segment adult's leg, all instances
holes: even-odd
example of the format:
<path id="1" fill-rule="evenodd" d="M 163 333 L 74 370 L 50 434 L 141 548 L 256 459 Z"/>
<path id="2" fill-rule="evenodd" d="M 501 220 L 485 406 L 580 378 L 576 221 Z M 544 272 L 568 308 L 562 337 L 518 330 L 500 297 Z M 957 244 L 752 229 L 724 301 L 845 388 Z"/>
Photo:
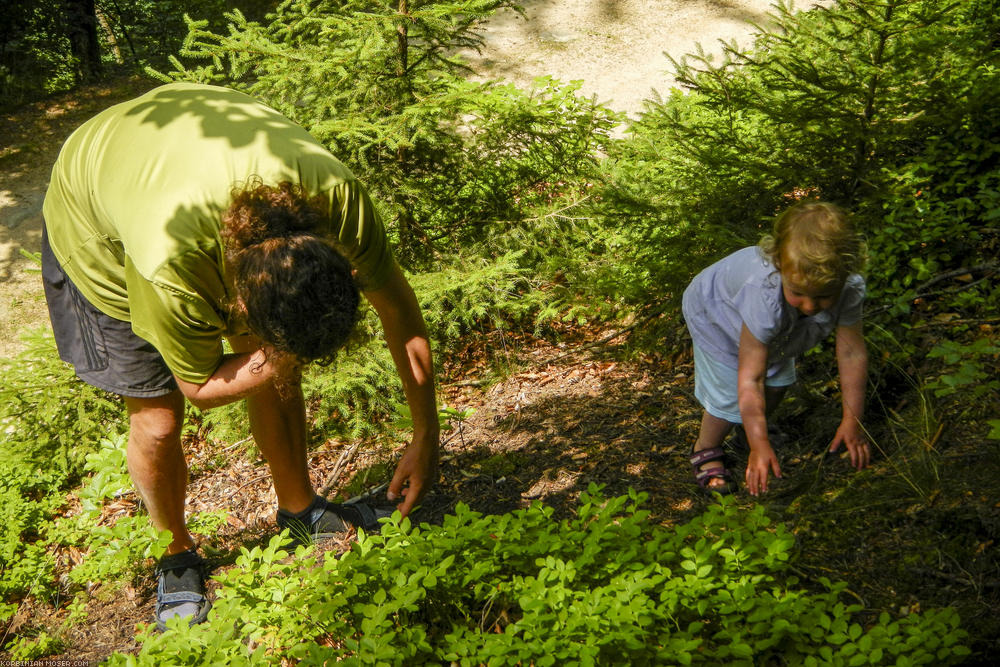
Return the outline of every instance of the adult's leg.
<path id="1" fill-rule="evenodd" d="M 730 422 L 714 416 L 704 410 L 699 434 L 694 446 L 695 452 L 720 446 L 734 425 Z M 726 479 L 715 477 L 708 480 L 708 489 L 721 488 L 727 484 Z M 723 461 L 708 461 L 700 466 L 700 470 L 709 470 L 715 468 L 724 469 Z"/>
<path id="2" fill-rule="evenodd" d="M 304 511 L 316 496 L 308 474 L 307 461 L 307 432 L 304 401 L 301 386 L 297 383 L 280 393 L 272 384 L 246 399 L 252 434 L 271 471 L 279 508 L 294 513 Z"/>
<path id="3" fill-rule="evenodd" d="M 300 383 L 291 381 L 281 392 L 275 385 L 270 384 L 247 398 L 247 406 L 251 430 L 256 444 L 269 465 L 280 509 L 295 513 L 305 510 L 316 497 L 308 474 L 307 461 L 307 431 L 304 399 Z M 252 336 L 231 337 L 230 342 L 235 352 L 249 352 L 259 348 Z"/>
<path id="4" fill-rule="evenodd" d="M 127 456 L 129 472 L 139 494 L 147 506 L 153 526 L 159 530 L 170 530 L 173 538 L 165 554 L 172 555 L 192 548 L 196 545 L 186 526 L 184 513 L 187 479 L 187 467 L 180 440 L 184 414 L 184 397 L 178 389 L 166 395 L 154 398 L 125 397 L 130 423 Z"/>

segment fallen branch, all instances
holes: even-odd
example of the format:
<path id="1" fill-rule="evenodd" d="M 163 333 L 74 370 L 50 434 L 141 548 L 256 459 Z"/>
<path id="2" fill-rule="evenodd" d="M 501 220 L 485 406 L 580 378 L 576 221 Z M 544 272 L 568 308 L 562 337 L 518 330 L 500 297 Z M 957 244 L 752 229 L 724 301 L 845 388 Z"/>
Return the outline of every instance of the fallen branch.
<path id="1" fill-rule="evenodd" d="M 936 321 L 931 321 L 915 325 L 911 329 L 918 330 L 930 328 L 953 326 L 978 325 L 991 324 L 1000 323 L 1000 317 L 992 317 L 994 318 L 974 319 L 966 319 L 968 318 Z"/>
<path id="2" fill-rule="evenodd" d="M 992 262 L 986 263 L 971 267 L 964 267 L 939 274 L 926 281 L 915 289 L 919 293 L 940 282 L 950 279 L 969 274 L 978 273 L 984 273 L 988 274 L 1000 268 L 999 264 Z"/>
<path id="3" fill-rule="evenodd" d="M 330 490 L 335 486 L 338 481 L 343 469 L 348 461 L 354 456 L 360 446 L 360 441 L 356 441 L 353 445 L 342 453 L 334 467 L 334 468 L 327 481 L 319 491 L 319 495 L 325 497 Z"/>
<path id="4" fill-rule="evenodd" d="M 447 383 L 442 384 L 443 387 L 479 387 L 486 384 L 486 380 L 468 379 L 466 380 L 461 380 L 453 382 Z"/>
<path id="5" fill-rule="evenodd" d="M 955 584 L 959 584 L 974 588 L 1000 588 L 1000 580 L 985 579 L 978 583 L 969 578 L 961 577 L 934 569 L 930 568 L 914 567 L 913 572 L 917 574 L 933 576 Z"/>
<path id="6" fill-rule="evenodd" d="M 1000 268 L 1000 264 L 991 262 L 969 267 L 964 267 L 936 275 L 915 288 L 916 293 L 906 300 L 911 304 L 918 300 L 933 297 L 944 294 L 959 292 L 970 288 L 985 280 L 994 274 Z M 981 278 L 966 284 L 940 290 L 926 291 L 932 286 L 944 281 L 966 275 L 977 273 L 984 274 Z M 866 315 L 877 314 L 891 309 L 896 304 L 887 304 L 867 311 Z"/>
<path id="7" fill-rule="evenodd" d="M 262 475 L 252 479 L 238 487 L 232 495 L 234 496 L 238 495 L 241 491 L 250 486 L 258 482 L 266 479 L 270 476 L 270 472 L 269 472 Z"/>

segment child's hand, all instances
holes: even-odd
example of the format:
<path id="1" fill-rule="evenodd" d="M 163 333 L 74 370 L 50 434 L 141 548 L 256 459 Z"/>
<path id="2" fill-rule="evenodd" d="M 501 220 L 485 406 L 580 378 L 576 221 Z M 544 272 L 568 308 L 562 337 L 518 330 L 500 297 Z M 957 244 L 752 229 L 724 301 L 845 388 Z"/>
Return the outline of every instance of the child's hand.
<path id="1" fill-rule="evenodd" d="M 750 494 L 754 496 L 767 491 L 767 486 L 769 471 L 773 471 L 776 478 L 781 478 L 780 466 L 772 447 L 768 444 L 765 449 L 751 449 L 746 470 L 746 485 Z"/>
<path id="2" fill-rule="evenodd" d="M 859 470 L 866 468 L 870 461 L 870 447 L 866 436 L 855 419 L 851 418 L 842 422 L 837 431 L 830 446 L 830 452 L 836 452 L 842 444 L 846 446 L 853 467 Z"/>

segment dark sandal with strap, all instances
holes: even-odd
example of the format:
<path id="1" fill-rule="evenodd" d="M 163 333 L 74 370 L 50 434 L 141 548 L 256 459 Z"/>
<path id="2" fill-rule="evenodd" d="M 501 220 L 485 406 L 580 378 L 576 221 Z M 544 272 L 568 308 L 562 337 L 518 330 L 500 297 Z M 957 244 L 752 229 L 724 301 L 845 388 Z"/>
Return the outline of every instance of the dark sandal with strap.
<path id="1" fill-rule="evenodd" d="M 366 501 L 361 495 L 342 504 L 330 502 L 318 494 L 309 507 L 298 513 L 292 513 L 279 508 L 277 515 L 277 522 L 279 529 L 288 529 L 293 543 L 298 544 L 336 538 L 348 531 L 351 526 L 362 529 L 369 533 L 378 531 L 380 527 L 380 519 L 391 516 L 393 509 L 387 509 Z"/>
<path id="2" fill-rule="evenodd" d="M 728 495 L 734 492 L 736 488 L 736 483 L 731 473 L 725 466 L 725 450 L 720 446 L 696 451 L 692 449 L 689 460 L 693 468 L 696 481 L 700 488 L 707 493 L 718 493 L 722 495 Z M 703 470 L 702 465 L 715 461 L 721 462 L 722 466 L 714 466 Z M 726 484 L 718 486 L 711 486 L 710 481 L 717 478 L 723 480 Z"/>
<path id="3" fill-rule="evenodd" d="M 180 553 L 162 557 L 156 569 L 158 580 L 155 619 L 159 631 L 165 631 L 167 620 L 174 617 L 190 618 L 189 624 L 194 625 L 204 621 L 212 605 L 205 595 L 204 577 L 205 562 L 195 550 L 189 550 Z"/>

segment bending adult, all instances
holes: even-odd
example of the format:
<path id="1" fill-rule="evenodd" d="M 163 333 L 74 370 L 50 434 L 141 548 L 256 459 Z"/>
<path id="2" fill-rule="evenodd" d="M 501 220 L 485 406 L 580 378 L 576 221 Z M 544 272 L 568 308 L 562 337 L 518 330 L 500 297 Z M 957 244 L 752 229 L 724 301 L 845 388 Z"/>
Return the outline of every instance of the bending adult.
<path id="1" fill-rule="evenodd" d="M 413 416 L 414 432 L 387 491 L 406 516 L 435 482 L 439 442 L 431 353 L 424 322 L 413 291 L 394 260 L 381 221 L 362 183 L 304 129 L 243 93 L 215 86 L 175 82 L 103 111 L 76 130 L 61 149 L 44 202 L 43 282 L 60 356 L 89 384 L 123 396 L 129 414 L 128 469 L 156 529 L 171 531 L 172 540 L 158 566 L 157 624 L 177 615 L 198 623 L 207 615 L 203 563 L 184 518 L 187 470 L 180 439 L 186 400 L 203 410 L 246 398 L 252 436 L 269 465 L 277 497 L 279 526 L 320 538 L 372 520 L 365 507 L 332 504 L 315 493 L 306 468 L 307 430 L 299 369 L 310 360 L 330 361 L 356 325 L 361 292 L 378 313 Z M 233 353 L 224 353 L 223 338 L 229 339 Z"/>

